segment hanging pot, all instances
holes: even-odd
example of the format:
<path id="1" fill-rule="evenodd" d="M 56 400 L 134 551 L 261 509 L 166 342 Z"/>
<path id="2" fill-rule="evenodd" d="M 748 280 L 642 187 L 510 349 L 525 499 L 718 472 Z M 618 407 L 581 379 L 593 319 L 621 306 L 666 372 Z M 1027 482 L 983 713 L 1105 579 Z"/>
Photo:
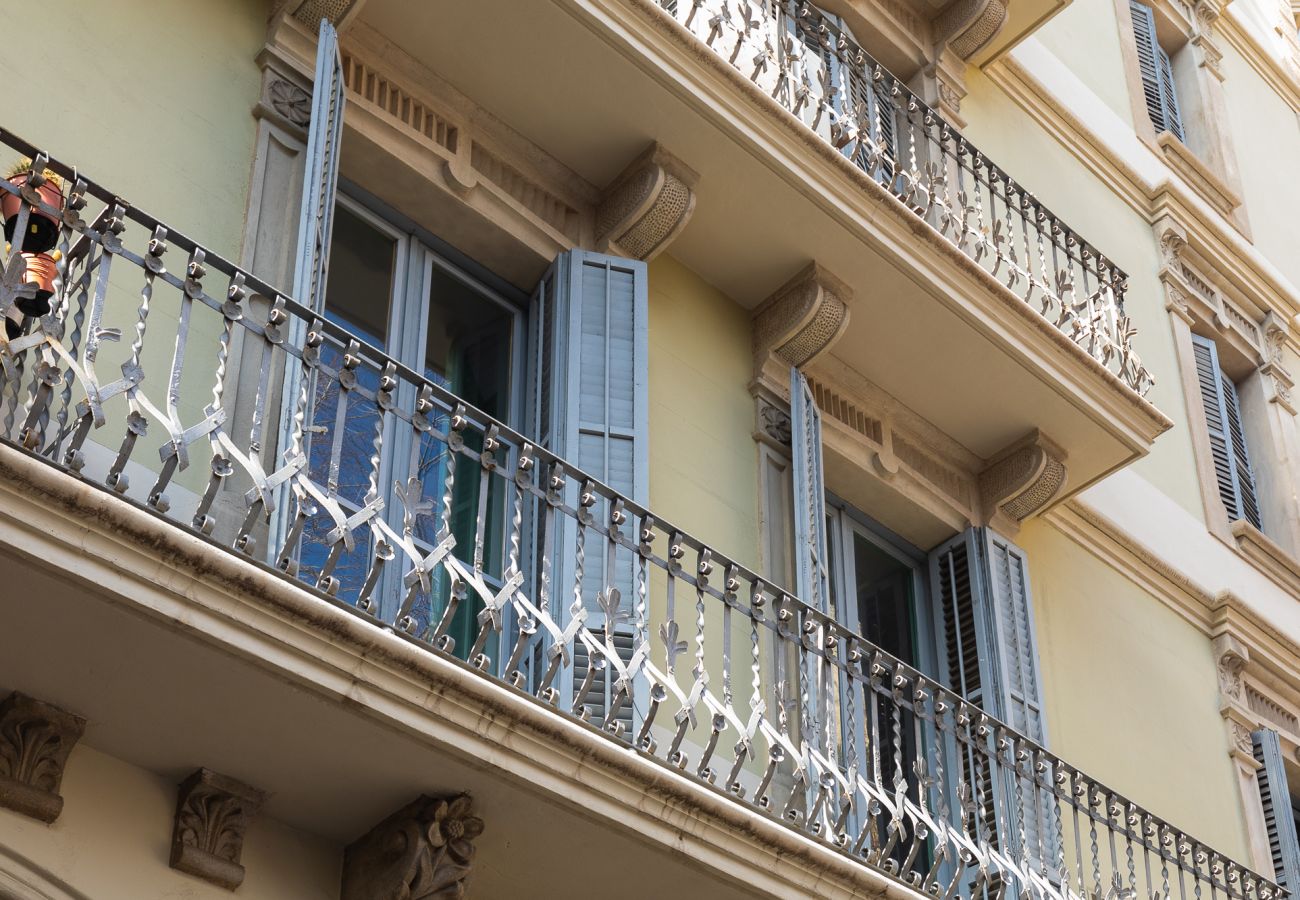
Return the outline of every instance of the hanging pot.
<path id="1" fill-rule="evenodd" d="M 55 247 L 61 225 L 60 219 L 33 206 L 30 212 L 27 225 L 27 233 L 21 249 L 31 253 L 45 253 Z M 5 239 L 13 242 L 19 214 L 24 203 L 20 196 L 0 191 L 0 213 L 3 217 Z M 61 212 L 63 208 L 63 197 L 60 185 L 54 178 L 47 178 L 35 190 L 42 202 Z M 8 183 L 22 189 L 31 178 L 31 172 L 21 172 L 8 178 Z"/>
<path id="2" fill-rule="evenodd" d="M 26 266 L 23 282 L 36 285 L 37 291 L 35 297 L 17 299 L 16 305 L 25 315 L 35 317 L 44 316 L 50 312 L 50 302 L 55 290 L 55 280 L 57 276 L 57 262 L 53 256 L 45 253 L 31 253 L 23 252 L 22 257 Z"/>

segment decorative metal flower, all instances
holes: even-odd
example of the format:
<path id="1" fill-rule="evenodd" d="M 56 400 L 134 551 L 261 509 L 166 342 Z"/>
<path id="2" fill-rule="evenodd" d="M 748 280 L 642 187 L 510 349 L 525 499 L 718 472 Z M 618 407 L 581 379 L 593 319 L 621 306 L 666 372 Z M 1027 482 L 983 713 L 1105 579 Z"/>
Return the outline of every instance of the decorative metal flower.
<path id="1" fill-rule="evenodd" d="M 463 795 L 449 801 L 439 800 L 432 810 L 432 820 L 428 826 L 427 834 L 430 845 L 434 848 L 445 848 L 448 855 L 461 865 L 468 865 L 472 859 L 475 851 L 472 841 L 482 833 L 484 825 L 480 818 L 469 815 L 471 804 L 470 797 Z"/>

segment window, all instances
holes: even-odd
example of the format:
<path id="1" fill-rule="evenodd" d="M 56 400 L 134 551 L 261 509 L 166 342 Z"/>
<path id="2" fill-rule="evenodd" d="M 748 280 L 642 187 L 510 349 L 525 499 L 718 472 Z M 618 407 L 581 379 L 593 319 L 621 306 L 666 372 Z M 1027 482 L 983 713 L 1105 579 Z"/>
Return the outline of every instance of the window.
<path id="1" fill-rule="evenodd" d="M 1300 886 L 1300 847 L 1297 843 L 1297 802 L 1289 790 L 1283 755 L 1277 731 L 1261 728 L 1251 734 L 1254 758 L 1260 766 L 1256 773 L 1256 781 L 1263 810 L 1275 880 L 1280 886 L 1292 893 Z"/>
<path id="2" fill-rule="evenodd" d="M 1254 475 L 1252 470 L 1243 426 L 1237 385 L 1221 370 L 1216 343 L 1212 340 L 1193 333 L 1192 340 L 1196 373 L 1204 408 L 1206 425 L 1219 496 L 1231 521 L 1244 520 L 1257 528 L 1263 527 Z"/>
<path id="3" fill-rule="evenodd" d="M 363 342 L 381 350 L 490 415 L 507 422 L 517 420 L 513 386 L 523 314 L 521 297 L 511 300 L 451 263 L 420 239 L 393 226 L 354 202 L 341 197 L 336 204 L 323 314 Z M 417 441 L 411 433 L 390 427 L 382 436 L 384 448 L 378 485 L 371 484 L 378 417 L 369 404 L 350 404 L 334 378 L 317 383 L 313 391 L 307 457 L 311 480 L 328 487 L 349 517 L 379 496 L 390 524 L 400 532 L 407 502 L 394 495 L 394 483 L 424 499 L 441 497 L 450 464 L 457 468 L 449 524 L 459 560 L 470 565 L 478 555 L 489 582 L 501 578 L 502 495 L 498 480 L 488 482 L 489 495 L 481 505 L 488 519 L 482 536 L 477 533 L 481 484 L 471 460 L 450 454 L 445 444 L 426 434 Z M 448 601 L 450 585 L 446 570 L 439 569 L 430 591 L 408 596 L 400 584 L 381 582 L 378 594 L 384 615 L 399 613 L 413 617 L 416 634 L 437 626 Z M 330 574 L 355 591 L 364 583 L 372 555 L 370 530 L 365 524 L 355 530 L 356 546 L 334 562 Z M 326 534 L 334 525 L 327 516 L 314 516 L 307 522 L 300 564 L 306 575 L 328 569 Z M 437 503 L 413 503 L 415 547 L 426 555 L 438 544 L 443 515 Z M 475 604 L 457 607 L 447 633 L 462 652 L 473 642 Z M 347 349 L 328 341 L 320 350 L 323 364 L 338 370 Z M 372 368 L 358 368 L 360 387 L 374 391 L 378 375 Z"/>
<path id="4" fill-rule="evenodd" d="M 1130 1 L 1139 66 L 1147 110 L 1156 132 L 1170 131 L 1180 141 L 1186 141 L 1175 85 L 1171 59 L 1159 42 L 1153 8 L 1135 0 Z"/>

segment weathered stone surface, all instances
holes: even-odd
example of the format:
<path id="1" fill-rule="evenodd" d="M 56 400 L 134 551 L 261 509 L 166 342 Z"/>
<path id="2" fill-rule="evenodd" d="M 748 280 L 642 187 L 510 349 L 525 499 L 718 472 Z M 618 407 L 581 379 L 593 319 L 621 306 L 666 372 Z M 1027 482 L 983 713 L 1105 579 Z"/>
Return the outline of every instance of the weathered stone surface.
<path id="1" fill-rule="evenodd" d="M 171 867 L 231 890 L 242 884 L 246 871 L 240 862 L 246 829 L 263 805 L 265 794 L 235 779 L 200 768 L 179 785 L 170 859 Z"/>
<path id="2" fill-rule="evenodd" d="M 86 720 L 52 705 L 14 691 L 0 705 L 0 805 L 48 823 L 56 821 L 63 807 L 63 799 L 59 793 L 64 770 L 71 750 L 84 732 Z"/>
<path id="3" fill-rule="evenodd" d="M 463 795 L 439 798 L 422 796 L 391 815 L 347 848 L 345 854 L 341 900 L 444 900 L 464 897 L 475 851 L 473 840 L 483 832 L 483 821 L 472 814 L 472 798 Z"/>

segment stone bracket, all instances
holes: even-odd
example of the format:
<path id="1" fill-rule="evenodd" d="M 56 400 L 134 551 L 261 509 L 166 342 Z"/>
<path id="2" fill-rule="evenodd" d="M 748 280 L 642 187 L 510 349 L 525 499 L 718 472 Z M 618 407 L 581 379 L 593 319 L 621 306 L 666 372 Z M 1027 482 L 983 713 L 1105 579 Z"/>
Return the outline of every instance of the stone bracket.
<path id="1" fill-rule="evenodd" d="M 345 851 L 340 900 L 407 900 L 411 898 L 460 898 L 464 896 L 475 852 L 473 841 L 483 832 L 483 820 L 472 814 L 472 799 L 466 794 L 442 797 L 421 796 L 392 814 L 350 845 Z"/>
<path id="2" fill-rule="evenodd" d="M 58 792 L 70 752 L 84 732 L 85 719 L 49 704 L 14 691 L 0 705 L 0 807 L 8 808 L 46 823 L 55 822 L 63 807 L 63 799 Z"/>
<path id="3" fill-rule="evenodd" d="M 237 888 L 244 880 L 245 870 L 240 863 L 244 838 L 248 825 L 256 816 L 265 801 L 266 794 L 235 779 L 201 767 L 179 785 L 170 858 L 171 867 L 230 890 Z"/>
<path id="4" fill-rule="evenodd" d="M 761 370 L 763 361 L 772 353 L 788 366 L 803 367 L 832 346 L 847 329 L 852 292 L 846 284 L 813 261 L 760 305 L 754 313 L 754 345 L 756 370 Z"/>
<path id="5" fill-rule="evenodd" d="M 1024 520 L 1043 509 L 1062 492 L 1066 482 L 1065 452 L 1037 429 L 995 456 L 980 474 L 978 480 L 984 515 L 987 522 L 1016 530 Z"/>
<path id="6" fill-rule="evenodd" d="M 659 144 L 655 142 L 623 170 L 605 191 L 598 205 L 596 219 L 597 251 L 614 252 L 632 259 L 648 260 L 664 250 L 686 225 L 693 213 L 698 175 Z"/>

